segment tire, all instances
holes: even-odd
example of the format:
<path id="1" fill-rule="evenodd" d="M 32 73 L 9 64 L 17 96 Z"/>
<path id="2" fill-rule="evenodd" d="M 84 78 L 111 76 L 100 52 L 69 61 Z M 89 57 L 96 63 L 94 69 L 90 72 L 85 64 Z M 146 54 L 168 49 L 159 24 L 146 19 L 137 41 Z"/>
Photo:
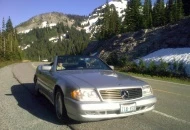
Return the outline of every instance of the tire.
<path id="1" fill-rule="evenodd" d="M 62 91 L 59 89 L 57 89 L 55 94 L 55 98 L 54 103 L 56 115 L 60 123 L 68 123 L 70 119 L 69 118 L 67 114 L 67 111 L 65 107 L 64 101 L 64 97 Z"/>
<path id="2" fill-rule="evenodd" d="M 35 78 L 34 83 L 34 94 L 35 96 L 39 96 L 40 95 L 38 82 L 37 79 L 38 78 Z"/>

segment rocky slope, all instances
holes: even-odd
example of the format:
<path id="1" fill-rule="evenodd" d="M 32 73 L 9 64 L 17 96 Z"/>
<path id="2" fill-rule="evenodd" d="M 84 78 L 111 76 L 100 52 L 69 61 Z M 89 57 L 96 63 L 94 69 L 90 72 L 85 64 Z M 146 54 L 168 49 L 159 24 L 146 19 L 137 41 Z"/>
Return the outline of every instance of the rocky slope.
<path id="1" fill-rule="evenodd" d="M 186 17 L 188 18 L 183 19 L 177 23 L 172 25 L 172 24 L 165 26 L 157 28 L 148 29 L 142 30 L 135 32 L 121 34 L 114 37 L 105 41 L 95 41 L 89 44 L 89 45 L 85 51 L 84 54 L 93 54 L 100 55 L 101 58 L 106 60 L 109 55 L 111 52 L 115 52 L 119 55 L 126 55 L 126 54 L 131 58 L 133 59 L 141 57 L 158 50 L 164 48 L 171 48 L 186 47 L 190 47 L 190 17 Z"/>

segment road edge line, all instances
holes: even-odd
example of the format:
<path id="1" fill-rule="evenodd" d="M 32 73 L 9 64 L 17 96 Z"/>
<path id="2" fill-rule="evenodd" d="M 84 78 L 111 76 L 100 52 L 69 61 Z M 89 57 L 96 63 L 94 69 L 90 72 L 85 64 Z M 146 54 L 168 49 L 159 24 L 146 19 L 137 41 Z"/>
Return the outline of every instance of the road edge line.
<path id="1" fill-rule="evenodd" d="M 183 122 L 182 123 L 190 125 L 190 122 L 187 121 L 182 119 L 177 118 L 167 114 L 154 110 L 152 111 L 155 113 L 161 115 L 174 120 L 179 122 Z"/>
<path id="2" fill-rule="evenodd" d="M 173 84 L 179 85 L 186 86 L 190 87 L 190 85 L 178 83 L 166 81 L 153 79 L 140 77 L 136 76 L 132 76 L 132 77 L 136 77 L 137 78 L 150 80 L 163 82 Z"/>

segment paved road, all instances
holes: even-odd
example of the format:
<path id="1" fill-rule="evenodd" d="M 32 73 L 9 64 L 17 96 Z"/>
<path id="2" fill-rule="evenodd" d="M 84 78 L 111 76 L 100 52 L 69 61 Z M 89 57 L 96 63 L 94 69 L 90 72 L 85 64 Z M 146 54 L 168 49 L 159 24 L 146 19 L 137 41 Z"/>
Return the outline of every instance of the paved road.
<path id="1" fill-rule="evenodd" d="M 22 129 L 27 129 L 46 130 L 59 129 L 68 130 L 70 129 L 79 130 L 132 130 L 130 129 L 138 130 L 189 130 L 190 128 L 190 101 L 189 103 L 190 95 L 190 86 L 186 85 L 172 83 L 152 80 L 148 79 L 141 79 L 147 82 L 153 87 L 154 93 L 157 97 L 158 101 L 156 105 L 156 109 L 143 115 L 137 115 L 123 118 L 93 122 L 82 123 L 72 122 L 63 125 L 59 124 L 56 118 L 53 106 L 51 104 L 48 100 L 42 96 L 37 99 L 33 94 L 33 76 L 35 71 L 35 67 L 40 63 L 22 63 L 5 67 L 0 70 L 0 130 L 9 129 L 13 130 Z"/>

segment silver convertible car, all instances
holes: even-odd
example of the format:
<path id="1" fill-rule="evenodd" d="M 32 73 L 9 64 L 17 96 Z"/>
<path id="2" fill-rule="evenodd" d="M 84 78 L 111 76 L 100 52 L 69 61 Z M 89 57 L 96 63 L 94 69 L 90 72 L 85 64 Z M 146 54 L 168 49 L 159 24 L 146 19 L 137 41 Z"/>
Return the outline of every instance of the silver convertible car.
<path id="1" fill-rule="evenodd" d="M 155 106 L 157 100 L 152 91 L 151 86 L 143 81 L 137 79 L 114 71 L 113 66 L 109 66 L 100 59 L 96 57 L 86 56 L 56 56 L 51 64 L 42 65 L 38 66 L 34 77 L 35 89 L 36 95 L 40 93 L 46 96 L 55 107 L 56 115 L 59 120 L 64 122 L 69 119 L 73 119 L 79 121 L 94 121 L 106 119 L 124 117 L 132 115 L 144 113 L 153 110 Z"/>

